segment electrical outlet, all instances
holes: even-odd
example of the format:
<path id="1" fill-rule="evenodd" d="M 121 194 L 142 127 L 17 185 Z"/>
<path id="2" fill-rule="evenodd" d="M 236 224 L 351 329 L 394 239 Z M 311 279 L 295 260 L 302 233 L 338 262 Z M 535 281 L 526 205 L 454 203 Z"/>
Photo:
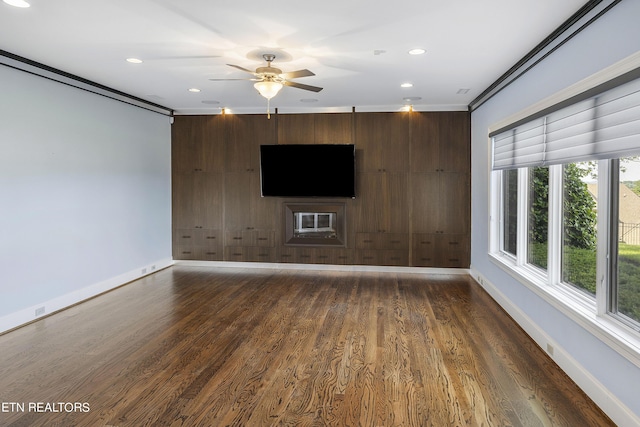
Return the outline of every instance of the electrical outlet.
<path id="1" fill-rule="evenodd" d="M 45 307 L 43 306 L 38 308 L 35 311 L 35 316 L 37 317 L 42 315 L 45 314 Z"/>
<path id="2" fill-rule="evenodd" d="M 141 274 L 146 274 L 147 273 L 147 269 L 145 268 L 143 268 L 141 272 Z"/>
<path id="3" fill-rule="evenodd" d="M 156 268 L 156 266 L 154 265 L 151 266 L 151 271 L 154 271 Z"/>
<path id="4" fill-rule="evenodd" d="M 546 347 L 547 349 L 547 353 L 551 356 L 555 355 L 554 354 L 554 347 L 549 343 L 548 342 Z"/>

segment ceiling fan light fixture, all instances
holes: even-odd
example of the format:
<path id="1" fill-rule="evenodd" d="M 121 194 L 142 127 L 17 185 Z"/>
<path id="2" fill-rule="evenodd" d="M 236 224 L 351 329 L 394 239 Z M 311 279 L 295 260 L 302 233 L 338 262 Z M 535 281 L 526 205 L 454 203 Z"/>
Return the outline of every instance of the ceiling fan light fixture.
<path id="1" fill-rule="evenodd" d="M 4 4 L 5 3 L 12 6 L 22 8 L 26 8 L 30 7 L 30 4 L 27 2 L 23 0 L 4 0 Z"/>
<path id="2" fill-rule="evenodd" d="M 421 55 L 427 52 L 426 51 L 426 50 L 422 48 L 415 48 L 410 50 L 407 52 L 411 55 Z"/>
<path id="3" fill-rule="evenodd" d="M 277 93 L 283 88 L 283 84 L 278 82 L 272 81 L 261 81 L 254 84 L 254 86 L 263 97 L 267 99 L 270 99 L 277 95 Z"/>

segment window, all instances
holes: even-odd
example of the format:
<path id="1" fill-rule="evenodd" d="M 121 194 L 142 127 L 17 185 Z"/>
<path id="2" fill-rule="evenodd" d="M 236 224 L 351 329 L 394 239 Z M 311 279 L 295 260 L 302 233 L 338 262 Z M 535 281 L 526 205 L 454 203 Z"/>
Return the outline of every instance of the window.
<path id="1" fill-rule="evenodd" d="M 614 205 L 613 226 L 614 230 L 613 235 L 618 237 L 612 241 L 612 252 L 614 256 L 614 269 L 612 273 L 611 302 L 611 313 L 618 316 L 625 322 L 640 323 L 640 161 L 636 158 L 624 158 L 614 163 L 615 169 L 614 175 L 618 176 L 615 188 L 617 192 Z"/>
<path id="2" fill-rule="evenodd" d="M 596 287 L 596 272 L 597 214 L 596 210 L 597 202 L 597 183 L 595 179 L 597 175 L 597 162 L 583 162 L 563 165 L 562 236 L 561 267 L 563 282 L 589 294 L 595 297 Z"/>
<path id="3" fill-rule="evenodd" d="M 547 267 L 548 242 L 549 192 L 549 167 L 535 167 L 529 169 L 529 178 L 528 187 L 529 191 L 528 206 L 528 231 L 527 262 L 532 265 L 546 271 Z"/>
<path id="4" fill-rule="evenodd" d="M 503 180 L 502 187 L 503 214 L 502 227 L 502 250 L 506 253 L 517 256 L 517 235 L 518 217 L 517 213 L 518 193 L 518 169 L 505 170 L 502 176 Z"/>
<path id="5" fill-rule="evenodd" d="M 516 278 L 573 316 L 588 316 L 588 325 L 597 325 L 598 332 L 610 335 L 620 347 L 632 348 L 640 361 L 640 56 L 634 70 L 615 76 L 615 80 L 603 81 L 580 92 L 572 88 L 565 95 L 553 97 L 555 104 L 540 103 L 529 116 L 519 115 L 505 122 L 509 123 L 490 133 L 493 157 L 491 217 L 500 220 L 491 224 L 491 257 Z"/>

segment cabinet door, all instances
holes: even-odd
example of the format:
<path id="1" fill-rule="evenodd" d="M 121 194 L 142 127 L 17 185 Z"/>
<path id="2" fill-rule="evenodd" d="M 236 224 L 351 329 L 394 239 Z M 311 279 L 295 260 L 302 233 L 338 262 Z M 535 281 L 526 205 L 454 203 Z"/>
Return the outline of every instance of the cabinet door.
<path id="1" fill-rule="evenodd" d="M 441 213 L 439 172 L 431 172 L 429 173 L 416 173 L 412 174 L 412 210 L 412 231 L 422 233 L 435 233 L 440 231 L 440 221 Z"/>
<path id="2" fill-rule="evenodd" d="M 439 113 L 441 117 L 440 121 L 439 170 L 446 172 L 470 173 L 470 117 L 468 112 L 444 112 Z"/>
<path id="3" fill-rule="evenodd" d="M 264 115 L 225 115 L 226 135 L 224 149 L 225 171 L 230 172 L 259 172 L 259 148 L 261 144 L 266 145 L 270 145 L 275 144 L 275 120 L 270 120 Z"/>
<path id="4" fill-rule="evenodd" d="M 468 233 L 470 228 L 470 188 L 469 175 L 461 173 L 452 173 L 442 172 L 438 174 L 439 176 L 439 203 L 438 232 L 454 234 Z"/>
<path id="5" fill-rule="evenodd" d="M 469 175 L 460 173 L 436 172 L 432 173 L 412 173 L 412 198 L 413 204 L 412 231 L 422 233 L 465 233 L 469 232 L 470 212 L 470 192 Z"/>
<path id="6" fill-rule="evenodd" d="M 438 242 L 437 246 L 439 255 L 439 266 L 449 268 L 469 268 L 469 257 L 470 239 L 469 235 L 450 234 L 438 235 L 437 238 Z"/>
<path id="7" fill-rule="evenodd" d="M 280 115 L 277 116 L 278 125 L 277 138 L 277 144 L 314 144 L 314 114 L 292 114 Z"/>
<path id="8" fill-rule="evenodd" d="M 353 144 L 353 113 L 324 113 L 322 114 L 313 114 L 314 118 L 314 138 L 315 144 Z"/>
<path id="9" fill-rule="evenodd" d="M 469 268 L 469 256 L 470 238 L 468 234 L 425 234 L 419 233 L 413 235 L 413 239 L 412 266 L 448 268 Z"/>
<path id="10" fill-rule="evenodd" d="M 408 249 L 408 234 L 394 233 L 356 233 L 356 248 L 361 249 L 400 250 L 404 250 Z"/>
<path id="11" fill-rule="evenodd" d="M 356 154 L 358 172 L 407 172 L 409 168 L 409 156 L 408 152 L 409 142 L 409 114 L 397 113 L 357 113 L 355 119 Z"/>
<path id="12" fill-rule="evenodd" d="M 223 166 L 224 134 L 223 116 L 206 115 L 208 116 L 175 116 L 172 128 L 172 167 L 175 172 L 190 172 L 194 171 L 215 172 L 220 172 Z"/>
<path id="13" fill-rule="evenodd" d="M 260 178 L 258 173 L 252 172 L 225 173 L 225 230 L 275 230 L 275 219 L 278 218 L 277 199 L 266 197 L 261 197 L 260 190 Z"/>
<path id="14" fill-rule="evenodd" d="M 357 197 L 354 204 L 356 218 L 355 225 L 355 232 L 371 232 L 382 233 L 386 232 L 401 233 L 407 233 L 409 227 L 408 214 L 408 173 L 364 173 L 357 175 Z"/>
<path id="15" fill-rule="evenodd" d="M 468 112 L 427 112 L 425 113 L 415 113 L 411 115 L 411 160 L 411 172 L 455 172 L 468 173 L 470 169 L 470 118 Z"/>
<path id="16" fill-rule="evenodd" d="M 415 113 L 411 114 L 411 130 L 410 147 L 411 151 L 410 166 L 411 172 L 435 172 L 439 170 L 440 166 L 439 160 L 440 156 L 440 143 L 439 114 L 431 112 Z"/>
<path id="17" fill-rule="evenodd" d="M 175 229 L 173 235 L 174 248 L 173 253 L 174 259 L 205 260 L 222 260 L 222 255 L 220 238 L 220 234 L 219 230 L 200 229 Z"/>
<path id="18" fill-rule="evenodd" d="M 413 235 L 412 260 L 412 266 L 431 267 L 436 267 L 438 262 L 437 255 L 437 249 L 436 234 L 427 234 L 419 233 Z"/>
<path id="19" fill-rule="evenodd" d="M 197 172 L 177 173 L 173 175 L 172 186 L 172 197 L 173 227 L 186 229 L 197 228 L 220 229 L 222 225 L 222 196 L 223 175 L 219 173 Z"/>
<path id="20" fill-rule="evenodd" d="M 408 266 L 408 251 L 394 250 L 356 250 L 356 263 L 364 265 L 375 265 L 398 266 Z"/>

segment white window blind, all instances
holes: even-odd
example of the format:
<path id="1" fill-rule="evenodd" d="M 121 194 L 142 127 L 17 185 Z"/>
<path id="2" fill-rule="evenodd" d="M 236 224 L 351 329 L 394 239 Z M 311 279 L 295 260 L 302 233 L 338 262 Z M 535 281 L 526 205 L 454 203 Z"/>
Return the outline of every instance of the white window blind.
<path id="1" fill-rule="evenodd" d="M 534 117 L 530 120 L 521 121 L 517 125 L 492 135 L 493 151 L 493 170 L 547 165 L 628 156 L 640 155 L 640 77 L 613 88 L 568 105 L 564 105 L 541 116 Z"/>

